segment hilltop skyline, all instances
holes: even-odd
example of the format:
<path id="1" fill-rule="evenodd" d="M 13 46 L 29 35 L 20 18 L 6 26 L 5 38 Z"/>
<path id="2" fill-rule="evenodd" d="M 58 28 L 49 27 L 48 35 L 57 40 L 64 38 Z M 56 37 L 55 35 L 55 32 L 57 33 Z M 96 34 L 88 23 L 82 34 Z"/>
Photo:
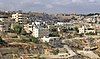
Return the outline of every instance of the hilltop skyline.
<path id="1" fill-rule="evenodd" d="M 14 11 L 18 10 L 29 11 L 44 12 L 51 13 L 93 13 L 100 12 L 100 6 L 99 8 L 100 4 L 100 0 L 0 0 L 0 10 L 7 11 Z"/>

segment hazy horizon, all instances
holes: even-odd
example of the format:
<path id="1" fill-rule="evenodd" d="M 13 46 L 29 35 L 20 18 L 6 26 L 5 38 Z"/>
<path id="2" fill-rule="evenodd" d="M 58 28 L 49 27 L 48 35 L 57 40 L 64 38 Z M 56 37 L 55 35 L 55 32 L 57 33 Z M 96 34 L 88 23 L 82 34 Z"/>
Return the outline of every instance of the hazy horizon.
<path id="1" fill-rule="evenodd" d="M 14 11 L 18 10 L 29 11 L 41 12 L 52 13 L 95 13 L 100 12 L 100 6 L 99 8 L 100 4 L 100 0 L 0 0 L 0 10 L 7 11 Z"/>

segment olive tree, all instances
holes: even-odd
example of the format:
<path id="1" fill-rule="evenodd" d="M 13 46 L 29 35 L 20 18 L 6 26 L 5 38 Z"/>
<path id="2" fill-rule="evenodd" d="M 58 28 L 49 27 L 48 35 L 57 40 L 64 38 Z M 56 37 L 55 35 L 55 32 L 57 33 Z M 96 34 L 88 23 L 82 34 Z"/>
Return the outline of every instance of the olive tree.
<path id="1" fill-rule="evenodd" d="M 17 24 L 13 25 L 13 27 L 14 31 L 18 34 L 20 34 L 22 30 L 22 26 L 18 24 Z"/>

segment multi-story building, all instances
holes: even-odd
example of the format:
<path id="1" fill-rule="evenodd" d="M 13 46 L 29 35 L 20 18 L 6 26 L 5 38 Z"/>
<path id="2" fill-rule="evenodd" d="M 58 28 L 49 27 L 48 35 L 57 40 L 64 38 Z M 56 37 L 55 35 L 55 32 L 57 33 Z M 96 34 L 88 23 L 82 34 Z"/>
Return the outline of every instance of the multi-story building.
<path id="1" fill-rule="evenodd" d="M 50 35 L 49 34 L 49 29 L 47 28 L 41 28 L 33 27 L 32 35 L 35 37 L 42 37 Z"/>
<path id="2" fill-rule="evenodd" d="M 49 34 L 49 29 L 41 26 L 40 23 L 41 22 L 32 22 L 32 23 L 25 25 L 24 28 L 28 34 L 29 33 L 31 32 L 34 37 L 42 37 L 50 35 Z"/>
<path id="3" fill-rule="evenodd" d="M 27 14 L 15 13 L 17 14 L 12 14 L 12 19 L 15 19 L 16 22 L 24 23 L 25 21 L 25 24 L 28 20 L 28 15 Z"/>
<path id="4" fill-rule="evenodd" d="M 78 28 L 79 32 L 79 34 L 84 33 L 84 34 L 87 33 L 96 33 L 95 27 L 91 26 L 87 27 L 88 26 L 83 26 L 80 28 Z"/>
<path id="5" fill-rule="evenodd" d="M 84 33 L 85 33 L 85 27 L 83 25 L 82 27 L 77 30 L 79 30 L 79 34 Z"/>

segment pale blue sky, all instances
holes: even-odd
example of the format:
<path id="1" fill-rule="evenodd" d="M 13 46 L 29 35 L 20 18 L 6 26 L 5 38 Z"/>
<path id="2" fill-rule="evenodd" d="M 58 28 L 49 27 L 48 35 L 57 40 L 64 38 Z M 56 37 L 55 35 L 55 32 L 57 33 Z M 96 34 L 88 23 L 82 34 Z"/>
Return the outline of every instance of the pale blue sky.
<path id="1" fill-rule="evenodd" d="M 90 12 L 92 13 L 96 12 L 100 12 L 100 0 L 0 0 L 0 10 L 10 11 L 9 10 L 11 11 L 16 10 L 32 11 L 42 12 L 53 13 L 90 13 Z"/>

